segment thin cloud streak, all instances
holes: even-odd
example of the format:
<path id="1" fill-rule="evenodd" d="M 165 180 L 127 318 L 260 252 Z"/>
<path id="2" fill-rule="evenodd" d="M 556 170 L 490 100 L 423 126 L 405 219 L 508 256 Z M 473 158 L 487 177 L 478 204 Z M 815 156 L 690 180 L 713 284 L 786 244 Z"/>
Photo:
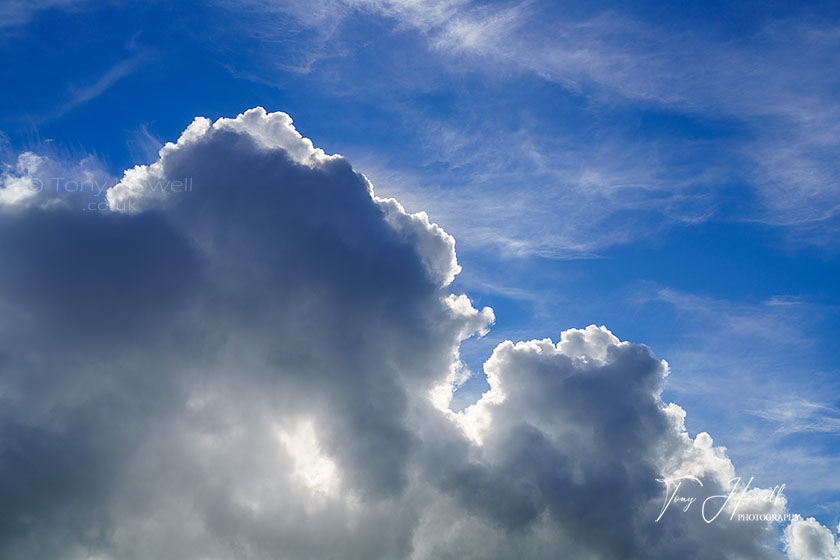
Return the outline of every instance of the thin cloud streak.
<path id="1" fill-rule="evenodd" d="M 827 246 L 825 230 L 836 231 L 840 205 L 840 174 L 834 155 L 840 148 L 840 116 L 832 99 L 838 80 L 824 69 L 840 65 L 840 30 L 810 19 L 805 12 L 797 19 L 765 20 L 757 30 L 740 37 L 709 36 L 700 32 L 668 29 L 611 11 L 571 20 L 547 12 L 546 8 L 528 1 L 499 8 L 458 1 L 426 4 L 392 1 L 368 2 L 327 2 L 332 17 L 306 15 L 298 3 L 256 4 L 295 17 L 303 25 L 323 30 L 322 45 L 334 54 L 345 49 L 339 30 L 359 14 L 370 13 L 393 20 L 397 31 L 415 30 L 430 49 L 429 55 L 445 65 L 448 72 L 525 72 L 560 85 L 597 107 L 657 107 L 703 118 L 724 119 L 742 131 L 739 137 L 717 141 L 729 162 L 712 152 L 697 168 L 681 170 L 667 159 L 656 158 L 657 145 L 639 150 L 637 139 L 610 138 L 606 158 L 600 158 L 597 145 L 580 144 L 576 137 L 560 150 L 573 150 L 565 161 L 588 161 L 590 169 L 576 175 L 555 149 L 530 151 L 548 157 L 534 167 L 550 167 L 555 176 L 533 175 L 542 192 L 556 191 L 575 196 L 587 223 L 605 220 L 620 211 L 635 211 L 634 200 L 608 194 L 627 187 L 658 194 L 644 199 L 644 206 L 664 217 L 667 223 L 702 222 L 716 216 L 727 203 L 720 187 L 746 182 L 756 198 L 750 207 L 724 210 L 724 219 L 754 221 L 790 230 L 791 240 Z M 477 159 L 490 163 L 514 162 L 522 153 L 501 155 L 487 131 L 458 131 L 442 118 L 437 131 L 426 126 L 427 145 L 442 145 L 443 160 L 456 168 Z M 581 250 L 583 239 L 563 232 L 544 239 L 527 230 L 527 218 L 521 214 L 506 224 L 505 231 L 516 231 L 520 240 L 495 240 L 485 232 L 474 231 L 476 242 L 506 246 L 515 253 L 559 254 Z M 593 240 L 587 231 L 587 251 L 613 245 L 635 236 L 638 226 L 614 226 L 616 235 Z M 502 188 L 476 177 L 455 196 L 475 190 L 504 198 Z M 545 139 L 525 126 L 509 146 L 541 146 Z M 546 206 L 543 200 L 525 194 L 521 204 L 534 212 Z M 428 120 L 428 114 L 419 119 L 397 104 L 393 109 L 415 124 Z M 557 215 L 570 220 L 574 214 L 560 205 L 551 206 Z M 701 148 L 702 142 L 686 142 L 685 147 L 669 147 L 671 151 Z M 697 193 L 686 194 L 686 183 L 706 192 L 700 200 Z M 616 162 L 615 153 L 635 154 Z M 457 150 L 459 145 L 469 146 L 469 155 Z M 589 193 L 599 193 L 599 198 L 587 201 Z M 466 138 L 453 143 L 458 134 L 466 134 Z"/>
<path id="2" fill-rule="evenodd" d="M 155 55 L 152 50 L 136 46 L 134 40 L 130 44 L 130 50 L 135 51 L 132 55 L 114 64 L 93 82 L 73 89 L 70 99 L 40 119 L 39 122 L 44 122 L 56 119 L 100 96 L 121 80 L 136 72 L 153 59 Z"/>
<path id="3" fill-rule="evenodd" d="M 670 308 L 680 334 L 664 357 L 681 375 L 667 379 L 665 397 L 678 399 L 702 427 L 711 427 L 744 469 L 765 482 L 787 483 L 790 492 L 799 497 L 806 496 L 820 503 L 836 499 L 840 486 L 830 474 L 840 463 L 840 456 L 825 443 L 840 433 L 840 403 L 831 400 L 840 390 L 834 372 L 824 371 L 815 357 L 830 349 L 815 347 L 822 324 L 835 311 L 797 297 L 778 297 L 752 304 L 695 295 L 651 284 L 638 291 L 632 298 L 635 305 L 664 304 Z"/>

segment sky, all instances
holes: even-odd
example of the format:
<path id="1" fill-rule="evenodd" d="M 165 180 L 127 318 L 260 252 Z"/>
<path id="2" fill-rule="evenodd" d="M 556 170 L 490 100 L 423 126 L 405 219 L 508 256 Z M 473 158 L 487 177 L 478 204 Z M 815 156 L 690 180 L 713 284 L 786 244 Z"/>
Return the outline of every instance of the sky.
<path id="1" fill-rule="evenodd" d="M 0 486 L 0 558 L 557 558 L 840 558 L 840 158 L 840 6 L 835 2 L 588 2 L 428 0 L 219 0 L 187 3 L 65 0 L 0 1 Z M 727 492 L 736 476 L 754 482 L 739 510 L 777 520 L 703 519 L 702 500 Z M 695 491 L 696 504 L 659 511 L 682 475 L 681 496 Z"/>

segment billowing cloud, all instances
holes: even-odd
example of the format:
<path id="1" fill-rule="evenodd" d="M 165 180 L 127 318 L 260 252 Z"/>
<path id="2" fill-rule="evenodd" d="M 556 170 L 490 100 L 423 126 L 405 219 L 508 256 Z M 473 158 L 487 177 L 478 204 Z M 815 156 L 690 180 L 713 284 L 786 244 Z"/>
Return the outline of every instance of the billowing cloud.
<path id="1" fill-rule="evenodd" d="M 162 147 L 158 162 L 129 170 L 107 194 L 108 210 L 83 212 L 69 204 L 24 204 L 15 193 L 0 209 L 0 550 L 2 558 L 461 558 L 775 558 L 772 517 L 785 512 L 785 500 L 769 490 L 741 488 L 726 502 L 736 471 L 724 452 L 705 432 L 692 439 L 684 429 L 684 410 L 659 398 L 668 367 L 642 345 L 621 342 L 603 326 L 565 331 L 558 342 L 539 340 L 499 344 L 484 366 L 491 389 L 460 414 L 447 407 L 462 370 L 457 353 L 461 340 L 486 332 L 495 317 L 449 287 L 459 270 L 451 237 L 421 214 L 407 214 L 395 200 L 376 198 L 369 181 L 340 156 L 328 156 L 296 132 L 289 116 L 257 108 L 232 119 L 195 119 L 178 141 Z M 34 172 L 24 164 L 0 193 L 19 183 Z"/>
<path id="2" fill-rule="evenodd" d="M 73 206 L 77 209 L 87 209 L 87 204 L 92 204 L 91 208 L 107 209 L 107 204 L 99 205 L 108 189 L 115 184 L 96 157 L 90 156 L 69 163 L 53 156 L 37 154 L 31 151 L 25 151 L 0 163 L 0 212 L 36 206 L 43 208 L 62 206 Z M 2 149 L 0 155 L 6 155 Z"/>
<path id="3" fill-rule="evenodd" d="M 833 560 L 840 559 L 840 545 L 832 533 L 813 518 L 804 519 L 800 516 L 796 515 L 785 530 L 783 538 L 788 555 L 791 560 Z M 840 531 L 840 525 L 837 530 Z"/>

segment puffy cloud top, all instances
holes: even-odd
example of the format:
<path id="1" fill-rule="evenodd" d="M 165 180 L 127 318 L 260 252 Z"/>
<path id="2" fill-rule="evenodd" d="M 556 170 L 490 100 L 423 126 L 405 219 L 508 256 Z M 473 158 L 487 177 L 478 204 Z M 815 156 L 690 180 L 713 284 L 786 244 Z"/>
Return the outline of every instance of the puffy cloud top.
<path id="1" fill-rule="evenodd" d="M 160 160 L 148 166 L 140 165 L 126 171 L 122 180 L 107 192 L 106 198 L 112 210 L 129 213 L 137 212 L 156 207 L 174 194 L 181 194 L 195 186 L 194 176 L 182 174 L 191 172 L 191 168 L 185 169 L 184 162 L 193 152 L 214 149 L 224 150 L 225 138 L 250 143 L 251 155 L 283 154 L 290 162 L 322 174 L 347 175 L 348 185 L 329 185 L 328 189 L 343 189 L 310 194 L 337 199 L 350 196 L 365 197 L 360 187 L 365 187 L 375 203 L 380 207 L 388 224 L 414 244 L 424 263 L 441 284 L 448 285 L 460 271 L 454 251 L 454 239 L 436 225 L 430 223 L 425 212 L 408 215 L 396 200 L 374 197 L 371 183 L 362 175 L 352 170 L 347 162 L 339 155 L 328 156 L 294 129 L 291 117 L 281 112 L 267 113 L 261 106 L 247 111 L 233 119 L 221 118 L 214 123 L 203 117 L 197 117 L 186 129 L 176 143 L 167 143 L 160 151 Z M 251 183 L 253 171 L 233 168 L 227 172 L 246 173 L 239 176 L 230 176 L 229 188 L 250 189 L 255 195 L 261 196 Z M 198 188 L 212 188 L 216 183 L 204 181 L 198 183 Z M 273 177 L 259 177 L 264 182 L 271 182 Z M 281 189 L 283 184 L 276 184 L 273 189 Z M 342 168 L 345 173 L 337 173 Z"/>
<path id="2" fill-rule="evenodd" d="M 840 559 L 840 545 L 832 533 L 813 518 L 803 519 L 800 515 L 795 515 L 792 521 L 785 529 L 783 538 L 786 552 L 791 560 L 835 560 Z"/>

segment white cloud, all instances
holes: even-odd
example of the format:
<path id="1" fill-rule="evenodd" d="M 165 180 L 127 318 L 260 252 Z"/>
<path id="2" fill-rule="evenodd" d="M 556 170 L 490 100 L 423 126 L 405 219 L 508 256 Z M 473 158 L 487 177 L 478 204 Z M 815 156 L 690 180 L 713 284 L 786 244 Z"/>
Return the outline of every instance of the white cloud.
<path id="1" fill-rule="evenodd" d="M 127 47 L 132 54 L 114 64 L 95 79 L 92 83 L 77 87 L 71 88 L 71 94 L 68 100 L 43 116 L 42 121 L 58 118 L 71 110 L 100 96 L 122 79 L 132 74 L 152 59 L 152 50 L 138 47 L 133 39 Z"/>
<path id="2" fill-rule="evenodd" d="M 2 176 L 2 187 L 0 187 L 0 206 L 19 206 L 36 197 L 38 193 L 43 187 L 42 182 L 35 175 L 42 166 L 45 158 L 30 152 L 24 152 L 19 155 L 15 166 L 4 169 Z"/>
<path id="3" fill-rule="evenodd" d="M 309 139 L 301 136 L 295 129 L 289 116 L 281 112 L 267 113 L 261 106 L 245 112 L 234 119 L 222 118 L 213 123 L 202 117 L 196 118 L 187 128 L 176 143 L 167 143 L 160 151 L 160 159 L 150 165 L 139 165 L 125 172 L 123 179 L 106 193 L 106 197 L 111 209 L 123 212 L 137 212 L 152 208 L 174 195 L 182 195 L 195 184 L 192 177 L 172 178 L 167 166 L 169 161 L 180 159 L 182 152 L 206 141 L 209 136 L 231 133 L 249 136 L 261 149 L 282 152 L 298 164 L 315 169 L 329 168 L 330 164 L 344 161 L 339 155 L 328 156 L 319 148 L 315 148 Z M 448 285 L 460 271 L 454 252 L 454 239 L 435 224 L 430 223 L 426 213 L 407 214 L 397 200 L 374 197 L 371 182 L 359 175 L 387 223 L 415 246 L 423 262 L 442 285 Z M 181 180 L 186 184 L 173 186 L 173 182 Z"/>
<path id="4" fill-rule="evenodd" d="M 813 518 L 804 519 L 797 514 L 785 530 L 783 538 L 786 551 L 790 560 L 837 560 L 840 556 L 840 545 L 830 530 L 820 524 Z"/>
<path id="5" fill-rule="evenodd" d="M 293 475 L 302 481 L 311 490 L 328 494 L 334 494 L 338 485 L 336 466 L 324 453 L 311 424 L 304 422 L 290 432 L 280 431 L 278 436 L 294 460 L 294 470 Z"/>
<path id="6" fill-rule="evenodd" d="M 90 0 L 9 0 L 0 5 L 0 28 L 13 28 L 27 24 L 41 12 L 49 10 L 77 11 L 89 8 L 92 3 Z"/>
<path id="7" fill-rule="evenodd" d="M 636 295 L 637 301 L 653 304 L 642 313 L 655 313 L 667 321 L 664 328 L 670 342 L 668 360 L 678 374 L 668 378 L 665 395 L 681 404 L 689 412 L 688 425 L 691 431 L 708 430 L 729 449 L 728 454 L 743 472 L 768 485 L 784 484 L 794 512 L 801 503 L 813 504 L 813 512 L 831 514 L 837 507 L 833 497 L 840 487 L 834 474 L 840 466 L 840 458 L 833 447 L 840 412 L 831 397 L 837 393 L 836 377 L 831 368 L 832 350 L 819 339 L 834 316 L 834 309 L 809 300 L 805 297 L 779 296 L 755 303 L 699 296 L 656 286 L 646 286 Z"/>
<path id="8" fill-rule="evenodd" d="M 82 209 L 86 203 L 101 201 L 107 190 L 116 183 L 105 170 L 101 162 L 92 156 L 87 156 L 75 161 L 65 161 L 53 155 L 39 155 L 27 150 L 14 157 L 14 163 L 3 163 L 0 169 L 0 211 L 15 211 L 30 207 L 48 208 L 58 206 L 73 206 L 77 209 Z"/>
<path id="9" fill-rule="evenodd" d="M 107 196 L 116 211 L 134 202 L 133 212 L 84 212 L 65 206 L 27 205 L 0 214 L 0 366 L 0 472 L 0 519 L 9 530 L 0 534 L 0 555 L 6 558 L 231 558 L 555 558 L 559 554 L 581 558 L 772 558 L 773 526 L 767 522 L 703 521 L 699 510 L 670 510 L 656 523 L 666 495 L 661 479 L 688 473 L 704 483 L 686 493 L 725 494 L 736 471 L 724 451 L 706 434 L 688 436 L 681 407 L 659 399 L 668 368 L 644 346 L 620 341 L 603 326 L 564 331 L 558 344 L 548 339 L 499 344 L 485 365 L 491 388 L 474 406 L 458 414 L 446 409 L 446 384 L 457 385 L 460 341 L 490 327 L 493 311 L 475 309 L 465 294 L 451 294 L 451 280 L 458 271 L 453 239 L 422 214 L 408 214 L 393 200 L 376 198 L 368 180 L 339 156 L 327 156 L 295 131 L 288 116 L 257 108 L 232 119 L 196 119 L 177 142 L 163 146 L 158 162 L 129 170 Z M 752 490 L 740 507 L 742 512 L 783 512 L 785 502 L 764 503 L 768 491 Z M 147 188 L 189 179 L 191 191 Z"/>

